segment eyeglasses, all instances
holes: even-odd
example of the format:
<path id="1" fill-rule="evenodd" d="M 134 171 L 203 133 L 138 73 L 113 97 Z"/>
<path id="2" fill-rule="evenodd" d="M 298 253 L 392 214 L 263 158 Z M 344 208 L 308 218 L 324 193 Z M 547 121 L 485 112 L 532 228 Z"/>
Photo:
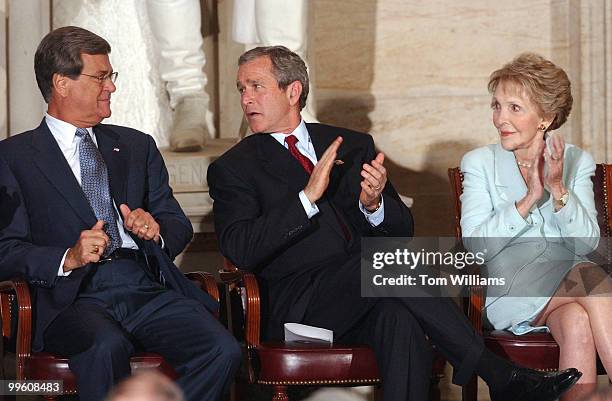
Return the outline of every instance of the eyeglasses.
<path id="1" fill-rule="evenodd" d="M 100 85 L 104 83 L 104 81 L 109 80 L 113 83 L 115 83 L 117 79 L 118 75 L 118 72 L 114 72 L 100 76 L 96 76 L 88 74 L 83 73 L 79 74 L 82 75 L 90 77 L 95 79 L 99 81 Z"/>

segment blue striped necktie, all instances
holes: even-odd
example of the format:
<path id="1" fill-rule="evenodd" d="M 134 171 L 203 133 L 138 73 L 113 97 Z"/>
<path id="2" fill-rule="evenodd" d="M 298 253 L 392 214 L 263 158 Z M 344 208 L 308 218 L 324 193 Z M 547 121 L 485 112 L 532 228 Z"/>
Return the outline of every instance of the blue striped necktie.
<path id="1" fill-rule="evenodd" d="M 110 244 L 105 250 L 103 256 L 107 256 L 120 247 L 122 242 L 119 233 L 117 225 L 117 221 L 109 188 L 109 181 L 107 168 L 103 158 L 97 147 L 86 129 L 77 127 L 76 134 L 80 139 L 79 152 L 81 176 L 81 186 L 98 220 L 102 220 L 105 222 L 104 229 L 110 240 Z"/>

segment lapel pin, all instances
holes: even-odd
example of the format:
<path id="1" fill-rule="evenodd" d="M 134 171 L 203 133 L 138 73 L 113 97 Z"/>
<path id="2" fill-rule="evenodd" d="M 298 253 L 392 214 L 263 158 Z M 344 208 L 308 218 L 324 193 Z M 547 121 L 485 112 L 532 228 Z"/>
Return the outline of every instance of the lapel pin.
<path id="1" fill-rule="evenodd" d="M 115 152 L 119 152 L 121 150 L 118 148 L 113 148 L 114 153 Z"/>

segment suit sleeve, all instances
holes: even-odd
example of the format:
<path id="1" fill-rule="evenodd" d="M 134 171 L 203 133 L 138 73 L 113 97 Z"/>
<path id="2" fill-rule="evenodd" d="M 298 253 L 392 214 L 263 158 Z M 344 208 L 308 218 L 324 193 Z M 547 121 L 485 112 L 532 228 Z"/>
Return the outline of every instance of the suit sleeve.
<path id="1" fill-rule="evenodd" d="M 18 277 L 22 278 L 34 285 L 50 288 L 55 285 L 59 266 L 66 250 L 65 248 L 48 246 L 37 246 L 32 243 L 29 218 L 20 187 L 13 173 L 8 165 L 4 160 L 0 158 L 0 281 Z"/>
<path id="2" fill-rule="evenodd" d="M 184 250 L 191 240 L 193 236 L 193 229 L 191 224 L 173 195 L 172 190 L 169 185 L 169 176 L 161 155 L 152 137 L 147 136 L 148 144 L 148 160 L 147 169 L 148 189 L 146 206 L 146 210 L 153 216 L 160 226 L 160 233 L 164 240 L 164 249 L 171 259 L 173 259 Z"/>
<path id="3" fill-rule="evenodd" d="M 571 249 L 578 255 L 586 255 L 595 249 L 598 245 L 600 234 L 599 226 L 597 222 L 597 213 L 594 200 L 592 177 L 595 175 L 595 164 L 591 155 L 581 150 L 578 154 L 579 159 L 575 163 L 576 167 L 576 171 L 571 181 L 567 186 L 570 196 L 568 203 L 556 213 L 553 213 L 553 220 L 557 226 L 569 249 Z"/>
<path id="4" fill-rule="evenodd" d="M 246 178 L 226 164 L 218 161 L 210 165 L 208 172 L 208 182 L 211 196 L 214 200 L 213 206 L 215 226 L 221 253 L 237 266 L 243 269 L 252 270 L 263 264 L 292 243 L 299 236 L 310 227 L 311 223 L 300 201 L 298 194 L 289 194 L 264 212 L 255 189 Z"/>

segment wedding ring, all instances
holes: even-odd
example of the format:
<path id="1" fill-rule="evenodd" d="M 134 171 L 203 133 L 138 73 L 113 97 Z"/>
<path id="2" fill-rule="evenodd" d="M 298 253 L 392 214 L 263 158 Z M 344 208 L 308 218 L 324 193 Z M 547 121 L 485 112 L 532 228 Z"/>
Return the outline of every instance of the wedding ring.
<path id="1" fill-rule="evenodd" d="M 146 224 L 144 224 L 144 227 L 147 231 L 149 228 L 150 227 Z"/>
<path id="2" fill-rule="evenodd" d="M 382 188 L 379 186 L 372 188 L 375 190 L 379 190 Z"/>
<path id="3" fill-rule="evenodd" d="M 94 248 L 92 253 L 95 254 L 97 254 L 99 251 L 99 246 L 95 245 L 94 244 Z"/>

